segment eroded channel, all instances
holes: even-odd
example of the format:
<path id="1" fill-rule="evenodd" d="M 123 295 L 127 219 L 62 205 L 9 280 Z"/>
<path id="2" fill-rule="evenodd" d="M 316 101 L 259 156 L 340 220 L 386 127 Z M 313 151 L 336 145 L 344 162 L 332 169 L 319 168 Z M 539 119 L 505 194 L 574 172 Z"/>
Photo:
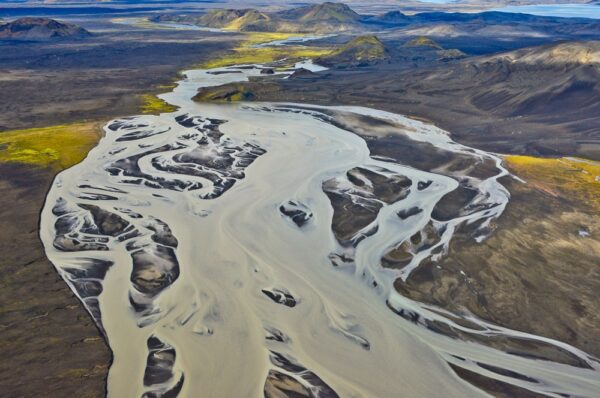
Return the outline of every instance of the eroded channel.
<path id="1" fill-rule="evenodd" d="M 361 107 L 323 107 L 289 104 L 197 104 L 190 100 L 199 88 L 243 80 L 260 74 L 260 67 L 189 71 L 174 91 L 162 97 L 181 110 L 157 116 L 136 116 L 113 121 L 105 127 L 106 136 L 82 163 L 56 176 L 42 214 L 41 236 L 49 258 L 103 330 L 115 355 L 107 386 L 110 397 L 257 397 L 261 396 L 362 397 L 486 396 L 484 392 L 457 377 L 456 368 L 546 396 L 595 396 L 600 390 L 599 364 L 595 359 L 566 344 L 489 324 L 466 314 L 455 314 L 408 299 L 400 294 L 394 284 L 405 279 L 423 260 L 443 256 L 451 239 L 459 230 L 482 242 L 494 229 L 494 220 L 501 216 L 510 196 L 497 179 L 507 174 L 497 156 L 454 143 L 445 131 L 401 116 Z M 366 140 L 376 140 L 391 134 L 401 136 L 409 149 L 404 157 L 371 157 Z M 549 357 L 526 355 L 530 347 L 545 347 Z"/>

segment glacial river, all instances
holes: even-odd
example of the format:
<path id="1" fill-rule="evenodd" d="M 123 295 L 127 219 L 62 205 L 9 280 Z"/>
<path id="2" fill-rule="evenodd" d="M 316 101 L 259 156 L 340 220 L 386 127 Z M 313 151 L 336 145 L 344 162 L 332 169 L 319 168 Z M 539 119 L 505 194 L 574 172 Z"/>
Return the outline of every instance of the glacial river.
<path id="1" fill-rule="evenodd" d="M 600 390 L 600 366 L 596 360 L 566 344 L 494 326 L 472 317 L 461 316 L 404 298 L 392 287 L 395 279 L 408 277 L 424 258 L 441 256 L 459 225 L 476 223 L 482 231 L 502 213 L 510 197 L 497 178 L 507 174 L 496 156 L 456 144 L 441 129 L 397 115 L 361 107 L 313 107 L 264 103 L 200 104 L 190 100 L 200 87 L 215 86 L 260 75 L 260 66 L 188 71 L 174 91 L 161 97 L 180 108 L 177 112 L 152 116 L 134 116 L 109 122 L 105 136 L 82 163 L 56 176 L 42 213 L 41 235 L 48 257 L 103 330 L 115 356 L 108 379 L 109 397 L 259 397 L 293 390 L 312 397 L 471 397 L 488 395 L 456 376 L 450 365 L 549 396 L 597 397 Z M 349 117 L 385 121 L 393 133 L 465 157 L 495 163 L 497 174 L 479 178 L 458 178 L 449 171 L 424 171 L 386 159 L 371 157 L 365 139 L 339 126 Z M 344 243 L 332 233 L 333 196 L 377 210 L 375 219 Z M 499 337 L 543 344 L 576 359 L 578 366 L 511 354 L 485 341 Z M 381 260 L 385 253 L 428 227 L 440 235 L 432 247 L 422 247 L 402 269 L 382 268 Z M 443 196 L 460 185 L 467 182 L 477 193 L 463 214 L 443 222 L 432 220 L 432 209 Z M 377 180 L 403 181 L 401 198 L 386 201 L 377 196 Z"/>

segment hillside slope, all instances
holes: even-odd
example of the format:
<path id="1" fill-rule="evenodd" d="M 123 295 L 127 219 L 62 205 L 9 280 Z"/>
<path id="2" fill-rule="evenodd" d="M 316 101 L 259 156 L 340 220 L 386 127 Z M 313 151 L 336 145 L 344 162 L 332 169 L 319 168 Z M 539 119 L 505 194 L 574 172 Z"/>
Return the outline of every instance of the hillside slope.
<path id="1" fill-rule="evenodd" d="M 452 132 L 458 140 L 486 149 L 499 152 L 552 156 L 576 154 L 580 156 L 600 160 L 600 64 L 598 60 L 600 49 L 600 41 L 562 43 L 524 49 L 492 56 L 467 59 L 441 67 L 416 71 L 409 73 L 391 73 L 361 82 L 354 90 L 359 91 L 369 85 L 369 91 L 379 93 L 384 97 L 398 99 L 393 110 L 432 119 Z"/>
<path id="2" fill-rule="evenodd" d="M 600 42 L 586 42 L 564 43 L 536 48 L 520 50 L 497 56 L 487 57 L 469 64 L 473 78 L 488 85 L 484 90 L 478 90 L 469 96 L 471 103 L 478 108 L 513 117 L 520 117 L 528 115 L 541 115 L 550 119 L 566 113 L 580 115 L 583 120 L 595 115 L 600 115 Z"/>
<path id="3" fill-rule="evenodd" d="M 329 21 L 341 23 L 348 23 L 360 21 L 361 16 L 354 11 L 348 6 L 342 3 L 325 2 L 325 3 L 306 6 L 289 10 L 283 11 L 277 14 L 280 18 L 308 22 L 325 21 Z"/>
<path id="4" fill-rule="evenodd" d="M 382 63 L 375 68 L 342 70 L 334 69 L 319 78 L 318 84 L 308 85 L 301 81 L 285 80 L 263 87 L 253 87 L 254 100 L 262 101 L 281 101 L 329 104 L 333 102 L 348 105 L 365 105 L 428 120 L 451 132 L 457 141 L 493 152 L 549 156 L 578 156 L 600 161 L 600 66 L 592 62 L 597 56 L 599 41 L 565 43 L 529 48 L 486 57 L 468 58 L 434 67 L 401 70 L 396 63 Z"/>
<path id="5" fill-rule="evenodd" d="M 343 3 L 326 2 L 321 4 L 310 5 L 272 13 L 262 12 L 255 9 L 224 9 L 214 10 L 202 15 L 159 15 L 150 19 L 156 22 L 169 22 L 188 23 L 206 27 L 247 32 L 281 32 L 304 33 L 336 33 L 344 31 L 356 31 L 362 29 L 360 22 L 361 16 Z"/>
<path id="6" fill-rule="evenodd" d="M 23 18 L 1 25 L 0 26 L 0 39 L 25 40 L 43 40 L 59 38 L 77 38 L 86 37 L 91 35 L 88 31 L 76 25 L 60 22 L 52 19 L 44 18 Z"/>
<path id="7" fill-rule="evenodd" d="M 519 50 L 495 56 L 488 57 L 485 62 L 492 62 L 500 60 L 504 60 L 516 64 L 522 64 L 535 65 L 539 67 L 589 65 L 600 66 L 600 41 L 587 41 L 585 42 L 567 42 L 554 45 Z"/>
<path id="8" fill-rule="evenodd" d="M 366 66 L 389 60 L 388 52 L 383 43 L 375 35 L 365 35 L 356 38 L 341 46 L 330 54 L 316 59 L 316 63 L 322 65 L 331 67 Z"/>

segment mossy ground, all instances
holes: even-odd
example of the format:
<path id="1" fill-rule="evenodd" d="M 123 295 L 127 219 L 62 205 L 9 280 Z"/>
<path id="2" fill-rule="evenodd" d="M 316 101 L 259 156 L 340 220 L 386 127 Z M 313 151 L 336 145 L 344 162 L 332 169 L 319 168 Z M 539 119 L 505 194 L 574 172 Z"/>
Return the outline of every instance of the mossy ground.
<path id="1" fill-rule="evenodd" d="M 158 24 L 151 21 L 147 18 L 142 18 L 134 17 L 132 18 L 112 18 L 110 21 L 113 23 L 130 25 L 139 28 L 168 31 L 171 30 L 181 30 L 181 28 L 176 26 L 170 26 L 167 24 Z"/>
<path id="2" fill-rule="evenodd" d="M 47 167 L 57 170 L 68 168 L 82 161 L 90 150 L 94 147 L 101 135 L 99 123 L 89 123 L 78 123 L 20 130 L 9 131 L 0 133 L 0 162 L 22 163 L 36 166 Z M 288 59 L 292 60 L 307 58 L 314 58 L 331 52 L 330 48 L 308 47 L 303 46 L 289 47 L 256 47 L 257 44 L 301 36 L 297 34 L 287 33 L 247 33 L 244 42 L 232 51 L 203 65 L 202 68 L 213 68 L 237 64 L 268 63 Z M 145 114 L 154 114 L 174 112 L 177 108 L 160 99 L 155 94 L 145 94 L 141 96 L 142 103 L 140 111 Z M 162 88 L 171 89 L 174 87 L 170 85 Z"/>
<path id="3" fill-rule="evenodd" d="M 302 37 L 298 34 L 286 33 L 247 33 L 243 42 L 232 51 L 222 54 L 222 56 L 204 63 L 199 67 L 206 69 L 245 64 L 264 64 L 279 61 L 286 59 L 291 61 L 300 59 L 320 57 L 331 53 L 332 49 L 323 47 L 299 46 L 284 46 L 256 47 L 256 45 L 273 41 L 284 40 L 293 37 Z"/>
<path id="4" fill-rule="evenodd" d="M 152 94 L 145 94 L 141 96 L 142 101 L 141 112 L 144 114 L 153 114 L 168 113 L 175 112 L 178 108 L 174 106 L 169 104 L 165 101 Z M 168 86 L 168 88 L 174 88 L 172 87 Z"/>
<path id="5" fill-rule="evenodd" d="M 560 158 L 556 159 L 525 156 L 506 156 L 505 160 L 510 170 L 536 188 L 556 197 L 562 197 L 570 201 L 582 203 L 600 211 L 600 163 L 576 158 Z"/>
<path id="6" fill-rule="evenodd" d="M 412 47 L 421 47 L 419 46 L 429 47 L 440 50 L 443 49 L 440 45 L 431 39 L 422 35 L 411 40 L 405 44 L 405 46 Z"/>
<path id="7" fill-rule="evenodd" d="M 331 52 L 329 57 L 323 57 L 327 60 L 336 60 L 342 63 L 350 62 L 371 61 L 375 61 L 382 60 L 387 58 L 386 49 L 382 42 L 375 35 L 364 35 L 353 39 Z"/>
<path id="8" fill-rule="evenodd" d="M 102 134 L 100 124 L 95 122 L 88 122 L 54 126 L 48 127 L 9 131 L 0 133 L 0 162 L 20 163 L 43 167 L 49 167 L 55 170 L 61 170 L 72 166 L 82 161 L 90 150 L 95 146 Z"/>

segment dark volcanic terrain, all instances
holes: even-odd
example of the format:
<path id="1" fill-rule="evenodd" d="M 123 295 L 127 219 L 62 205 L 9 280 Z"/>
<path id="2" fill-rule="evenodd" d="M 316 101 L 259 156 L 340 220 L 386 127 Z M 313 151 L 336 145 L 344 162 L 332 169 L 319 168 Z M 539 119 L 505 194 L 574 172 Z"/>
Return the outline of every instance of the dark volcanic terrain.
<path id="1" fill-rule="evenodd" d="M 100 21 L 89 21 L 94 35 L 83 40 L 57 40 L 38 42 L 0 41 L 0 90 L 3 94 L 0 100 L 0 131 L 51 125 L 87 120 L 98 120 L 138 113 L 141 105 L 140 95 L 168 90 L 160 85 L 171 85 L 180 70 L 206 60 L 211 53 L 228 48 L 236 36 L 194 31 L 153 29 Z"/>
<path id="2" fill-rule="evenodd" d="M 0 39 L 11 40 L 26 40 L 30 41 L 41 40 L 46 40 L 60 38 L 84 38 L 91 35 L 88 31 L 76 25 L 63 23 L 57 21 L 52 19 L 42 18 L 22 18 L 11 22 L 0 25 Z"/>
<path id="3" fill-rule="evenodd" d="M 233 44 L 234 35 L 222 36 L 200 32 L 147 29 L 95 19 L 84 23 L 94 34 L 77 35 L 81 30 L 68 24 L 49 22 L 40 24 L 50 29 L 35 27 L 24 33 L 17 33 L 24 22 L 10 24 L 11 39 L 22 38 L 27 40 L 0 40 L 0 138 L 4 130 L 50 126 L 87 120 L 106 121 L 119 116 L 140 113 L 141 95 L 171 89 L 160 85 L 170 84 L 181 69 L 209 59 L 217 49 L 222 50 Z M 0 251 L 1 277 L 0 345 L 8 357 L 0 366 L 0 397 L 105 397 L 106 377 L 111 358 L 110 352 L 93 321 L 49 262 L 39 239 L 39 213 L 50 185 L 58 168 L 1 162 L 0 167 Z M 75 33 L 77 37 L 68 37 L 68 32 Z M 102 132 L 97 125 L 99 139 Z"/>
<path id="4" fill-rule="evenodd" d="M 467 311 L 483 319 L 518 330 L 528 331 L 569 343 L 600 358 L 600 323 L 598 302 L 596 296 L 600 274 L 598 263 L 600 256 L 600 243 L 598 239 L 600 220 L 596 209 L 582 204 L 578 199 L 559 198 L 512 179 L 502 181 L 511 193 L 511 200 L 505 213 L 498 221 L 493 235 L 482 244 L 477 244 L 466 233 L 451 244 L 449 255 L 437 262 L 431 261 L 422 264 L 407 282 L 397 281 L 396 286 L 405 296 L 460 312 Z M 590 231 L 592 237 L 586 238 L 580 235 L 581 230 Z M 544 203 L 541 211 L 539 203 Z"/>
<path id="5" fill-rule="evenodd" d="M 425 13 L 410 15 L 399 12 L 364 17 L 343 4 L 326 3 L 282 11 L 242 10 L 219 10 L 203 14 L 153 14 L 153 21 L 182 23 L 230 30 L 223 33 L 178 29 L 106 18 L 83 18 L 75 25 L 42 18 L 24 18 L 0 26 L 0 131 L 87 121 L 102 121 L 139 113 L 143 95 L 169 90 L 179 71 L 213 58 L 237 45 L 244 38 L 238 32 L 299 32 L 340 34 L 308 44 L 335 49 L 315 61 L 331 68 L 323 72 L 298 71 L 286 80 L 268 73 L 245 84 L 238 83 L 201 91 L 195 100 L 279 101 L 331 105 L 357 105 L 386 110 L 431 122 L 451 132 L 455 141 L 492 152 L 541 156 L 577 156 L 600 161 L 600 21 L 489 12 L 469 14 Z M 459 312 L 468 312 L 497 324 L 562 340 L 600 357 L 600 308 L 598 304 L 598 209 L 577 195 L 558 194 L 534 179 L 525 184 L 511 178 L 502 179 L 512 196 L 505 214 L 490 227 L 495 232 L 483 244 L 476 244 L 468 227 L 462 229 L 443 260 L 424 262 L 406 282 L 397 281 L 396 288 L 408 297 Z M 0 330 L 6 359 L 0 367 L 0 396 L 27 397 L 103 397 L 110 354 L 98 330 L 46 258 L 38 236 L 38 214 L 56 169 L 0 162 L 0 247 L 2 258 Z M 473 177 L 496 171 L 494 164 L 465 165 L 462 158 L 453 158 L 386 133 L 386 124 L 364 119 L 344 127 L 364 137 L 372 153 L 424 169 L 468 169 Z M 378 210 L 354 207 L 326 183 L 324 189 L 331 201 L 350 211 L 350 216 L 334 215 L 334 230 L 341 242 L 371 221 Z M 435 211 L 435 217 L 445 219 L 472 198 L 467 187 L 450 194 Z M 401 200 L 406 181 L 396 179 L 379 181 L 376 194 L 387 200 Z M 534 396 L 524 391 L 514 391 L 456 370 L 463 377 L 502 397 Z M 511 345 L 503 340 L 497 345 L 520 353 L 564 360 L 560 353 L 546 352 L 544 347 Z M 281 374 L 270 374 L 269 394 L 277 397 L 296 388 Z M 279 210 L 300 226 L 313 216 L 291 201 Z M 382 259 L 382 266 L 401 267 L 414 247 L 401 247 Z M 357 168 L 349 172 L 349 178 L 359 178 L 370 171 Z M 420 236 L 414 246 L 428 244 L 432 236 Z M 420 211 L 416 208 L 397 215 L 407 219 Z M 397 195 L 389 198 L 391 186 Z"/>
<path id="6" fill-rule="evenodd" d="M 80 304 L 46 257 L 38 236 L 39 210 L 54 175 L 54 170 L 29 167 L 24 165 L 0 164 L 0 226 L 1 273 L 0 282 L 0 301 L 2 305 L 0 313 L 0 344 L 6 356 L 0 366 L 0 397 L 61 397 L 70 396 L 96 398 L 105 397 L 105 379 L 111 359 L 110 353 L 89 315 Z"/>
<path id="7" fill-rule="evenodd" d="M 562 43 L 445 63 L 435 67 L 414 68 L 409 65 L 385 64 L 369 68 L 320 72 L 309 79 L 270 80 L 268 85 L 256 80 L 243 87 L 255 100 L 304 102 L 326 104 L 364 105 L 431 121 L 450 132 L 457 141 L 494 152 L 521 154 L 561 156 L 575 155 L 598 160 L 600 155 L 600 66 L 598 62 L 600 41 Z M 392 59 L 401 57 L 401 49 L 391 48 Z"/>
<path id="8" fill-rule="evenodd" d="M 244 100 L 366 106 L 406 115 L 431 122 L 450 132 L 456 141 L 492 152 L 546 157 L 571 156 L 600 160 L 600 44 L 596 24 L 583 22 L 595 40 L 560 41 L 562 33 L 582 32 L 577 19 L 571 24 L 540 25 L 537 19 L 524 16 L 514 17 L 529 24 L 497 22 L 497 12 L 482 16 L 431 16 L 434 22 L 425 22 L 416 27 L 409 21 L 406 27 L 378 34 L 385 49 L 385 62 L 370 63 L 350 62 L 342 57 L 323 62 L 330 70 L 285 79 L 266 75 L 235 86 L 235 92 L 244 93 Z M 505 214 L 489 228 L 495 232 L 484 243 L 476 243 L 471 227 L 463 225 L 442 261 L 426 261 L 407 281 L 398 280 L 395 287 L 405 296 L 460 313 L 470 313 L 496 324 L 564 341 L 597 356 L 600 352 L 598 308 L 594 293 L 598 287 L 597 207 L 574 189 L 560 194 L 553 188 L 548 188 L 548 176 L 540 175 L 524 182 L 504 177 L 503 182 L 511 192 L 511 199 Z M 354 125 L 340 126 L 364 137 L 372 154 L 424 169 L 469 169 L 461 160 L 427 153 L 427 148 L 418 148 L 387 132 L 384 123 L 360 119 Z M 353 206 L 325 183 L 324 188 L 335 209 L 344 209 L 344 213 L 334 213 L 333 228 L 337 238 L 343 242 L 374 219 L 378 211 L 376 206 Z M 526 356 L 535 356 L 569 363 L 569 356 L 546 346 L 518 340 L 490 339 L 490 345 Z M 400 269 L 409 261 L 415 248 L 435 243 L 435 233 L 431 236 L 419 237 L 406 247 L 399 247 L 382 259 L 382 266 Z M 448 195 L 433 212 L 436 219 L 447 219 L 472 198 L 468 189 L 461 188 Z M 456 369 L 460 376 L 501 397 L 536 396 Z M 511 29 L 521 30 L 526 25 L 533 29 L 545 29 L 552 40 L 533 36 L 499 43 L 490 31 L 506 35 Z M 233 84 L 216 88 L 201 89 L 196 101 L 214 100 L 212 94 L 234 89 Z M 463 30 L 460 34 L 441 37 L 447 20 L 452 20 L 454 28 Z M 473 173 L 486 174 L 490 165 L 472 168 Z M 501 30 L 481 31 L 494 24 L 504 25 Z M 600 196 L 600 188 L 591 185 L 590 190 Z M 329 40 L 342 47 L 340 37 Z M 408 212 L 398 217 L 410 218 L 414 213 Z M 531 176 L 540 171 L 531 165 Z M 454 57 L 443 56 L 450 50 Z M 430 37 L 416 34 L 435 33 Z"/>

